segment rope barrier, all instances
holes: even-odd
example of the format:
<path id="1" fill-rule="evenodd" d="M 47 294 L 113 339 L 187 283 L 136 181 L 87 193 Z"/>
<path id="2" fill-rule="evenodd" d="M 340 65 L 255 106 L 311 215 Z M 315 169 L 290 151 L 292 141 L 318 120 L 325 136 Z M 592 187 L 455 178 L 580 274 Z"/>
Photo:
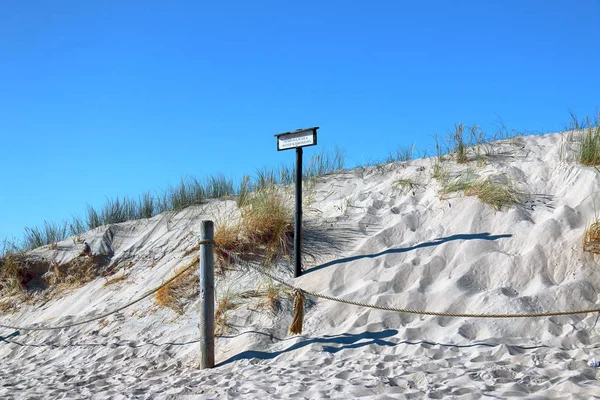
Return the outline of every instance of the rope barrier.
<path id="1" fill-rule="evenodd" d="M 224 252 L 239 263 L 248 267 L 262 274 L 292 290 L 307 295 L 323 299 L 351 305 L 369 308 L 387 311 L 398 312 L 412 314 L 447 317 L 480 318 L 519 318 L 542 317 L 559 316 L 600 312 L 600 308 L 587 309 L 581 310 L 532 313 L 506 313 L 498 314 L 466 313 L 441 312 L 391 307 L 361 302 L 340 298 L 325 295 L 303 289 L 288 283 L 268 272 L 242 259 L 236 254 L 214 243 L 215 247 Z"/>
<path id="2" fill-rule="evenodd" d="M 242 259 L 236 254 L 220 246 L 213 240 L 202 240 L 197 244 L 211 244 L 242 265 L 270 278 L 295 292 L 298 297 L 306 295 L 337 302 L 351 305 L 387 311 L 398 312 L 412 314 L 446 317 L 481 318 L 520 318 L 543 317 L 570 315 L 592 313 L 600 313 L 600 308 L 587 309 L 567 311 L 560 311 L 533 313 L 502 313 L 498 314 L 466 313 L 440 312 L 383 306 L 379 305 L 330 296 L 306 290 L 293 285 L 253 264 Z M 0 328 L 29 331 L 59 330 L 81 325 L 108 317 L 109 316 L 125 309 L 141 301 L 155 293 L 175 280 L 196 265 L 192 264 L 182 270 L 169 280 L 138 298 L 116 309 L 98 316 L 74 323 L 55 326 L 16 326 L 4 324 L 0 324 Z"/>
<path id="3" fill-rule="evenodd" d="M 154 289 L 146 293 L 137 299 L 130 302 L 116 309 L 98 316 L 84 320 L 79 322 L 55 326 L 49 327 L 19 326 L 15 326 L 3 324 L 0 324 L 1 329 L 2 328 L 17 330 L 41 331 L 50 330 L 58 330 L 76 326 L 99 320 L 123 310 L 141 301 L 155 293 L 175 280 L 196 265 L 194 264 L 188 266 L 178 273 L 173 277 Z M 207 242 L 206 240 L 201 242 Z"/>

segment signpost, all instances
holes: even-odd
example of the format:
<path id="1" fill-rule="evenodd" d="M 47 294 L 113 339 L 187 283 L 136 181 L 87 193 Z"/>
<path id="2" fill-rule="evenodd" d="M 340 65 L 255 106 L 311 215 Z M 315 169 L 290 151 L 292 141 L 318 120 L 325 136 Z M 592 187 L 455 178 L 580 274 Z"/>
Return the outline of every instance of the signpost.
<path id="1" fill-rule="evenodd" d="M 294 242 L 294 277 L 298 277 L 302 275 L 301 264 L 302 225 L 302 161 L 303 147 L 312 146 L 317 145 L 317 130 L 319 127 L 304 129 L 299 129 L 294 132 L 288 132 L 274 135 L 277 139 L 277 150 L 280 151 L 296 148 L 295 187 L 295 219 Z"/>

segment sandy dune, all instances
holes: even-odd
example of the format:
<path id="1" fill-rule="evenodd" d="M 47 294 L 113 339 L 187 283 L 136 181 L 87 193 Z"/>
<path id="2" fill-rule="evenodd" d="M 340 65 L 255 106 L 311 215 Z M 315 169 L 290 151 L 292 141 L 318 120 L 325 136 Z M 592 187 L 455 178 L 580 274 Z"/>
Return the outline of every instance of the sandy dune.
<path id="1" fill-rule="evenodd" d="M 339 399 L 528 397 L 533 398 L 600 398 L 600 369 L 587 367 L 588 358 L 600 356 L 600 326 L 594 313 L 556 317 L 491 319 L 422 316 L 369 309 L 324 300 L 310 299 L 301 336 L 286 336 L 291 317 L 290 299 L 282 301 L 282 311 L 274 315 L 250 300 L 228 314 L 228 332 L 217 339 L 217 368 L 199 371 L 198 301 L 187 304 L 182 314 L 160 307 L 150 298 L 100 321 L 60 331 L 26 332 L 0 343 L 0 398 L 334 398 Z M 524 195 L 520 205 L 500 211 L 460 192 L 441 195 L 441 183 L 434 178 L 434 158 L 338 172 L 318 179 L 307 191 L 305 275 L 290 282 L 304 289 L 338 297 L 385 306 L 459 313 L 530 313 L 598 308 L 600 288 L 599 257 L 582 251 L 583 234 L 600 210 L 600 176 L 594 168 L 583 167 L 563 157 L 563 134 L 517 138 L 494 146 L 492 153 L 462 166 L 450 161 L 442 164 L 448 178 L 470 175 L 508 183 Z M 79 288 L 66 290 L 50 302 L 35 301 L 1 317 L 0 324 L 17 325 L 69 323 L 113 309 L 167 280 L 175 269 L 193 258 L 183 253 L 197 242 L 201 219 L 221 220 L 235 209 L 234 201 L 220 201 L 181 212 L 97 229 L 83 235 L 94 255 L 103 255 L 118 266 L 125 279 L 105 286 L 108 278 L 99 278 Z M 217 298 L 266 284 L 265 278 L 240 267 L 217 281 Z M 68 238 L 55 249 L 40 248 L 30 254 L 63 263 L 77 257 L 85 245 Z M 278 276 L 290 278 L 290 266 L 280 266 Z M 14 332 L 0 328 L 0 337 Z"/>

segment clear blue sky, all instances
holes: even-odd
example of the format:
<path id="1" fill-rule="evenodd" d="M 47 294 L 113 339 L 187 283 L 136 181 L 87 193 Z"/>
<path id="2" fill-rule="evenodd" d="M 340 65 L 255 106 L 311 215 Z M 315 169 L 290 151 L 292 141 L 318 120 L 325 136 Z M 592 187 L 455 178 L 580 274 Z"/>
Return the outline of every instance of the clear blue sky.
<path id="1" fill-rule="evenodd" d="M 446 135 L 456 121 L 489 127 L 500 117 L 511 128 L 540 132 L 559 131 L 569 119 L 568 109 L 582 116 L 600 108 L 600 1 L 445 1 L 441 2 L 368 1 L 45 1 L 3 0 L 0 4 L 0 236 L 21 238 L 24 227 L 84 214 L 86 204 L 101 206 L 107 197 L 136 196 L 148 190 L 159 190 L 187 175 L 199 177 L 220 171 L 235 179 L 260 167 L 294 161 L 293 151 L 277 153 L 274 133 L 319 125 L 319 148 L 346 147 L 348 166 L 385 156 L 399 145 L 431 148 L 433 134 Z"/>

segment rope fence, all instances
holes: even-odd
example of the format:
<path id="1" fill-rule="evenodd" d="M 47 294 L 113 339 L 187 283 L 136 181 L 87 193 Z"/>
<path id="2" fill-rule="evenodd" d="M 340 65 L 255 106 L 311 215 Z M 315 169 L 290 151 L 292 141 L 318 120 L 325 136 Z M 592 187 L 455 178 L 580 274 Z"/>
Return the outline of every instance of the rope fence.
<path id="1" fill-rule="evenodd" d="M 534 313 L 501 313 L 497 314 L 469 313 L 442 312 L 410 309 L 384 306 L 325 295 L 300 288 L 287 282 L 280 278 L 242 259 L 236 254 L 223 248 L 215 243 L 215 247 L 224 252 L 241 264 L 279 283 L 295 292 L 303 293 L 303 294 L 323 299 L 342 303 L 357 306 L 381 310 L 404 313 L 444 317 L 484 318 L 519 318 L 542 317 L 559 316 L 600 312 L 600 308 L 587 309 L 568 311 L 557 311 Z"/>
<path id="2" fill-rule="evenodd" d="M 180 271 L 173 277 L 154 289 L 150 290 L 140 297 L 114 310 L 102 314 L 98 316 L 81 321 L 62 325 L 52 326 L 43 326 L 39 327 L 33 326 L 15 326 L 3 324 L 0 323 L 0 328 L 13 329 L 13 330 L 34 331 L 57 330 L 64 329 L 85 324 L 91 322 L 102 319 L 128 308 L 152 295 L 178 278 L 190 269 L 196 265 L 192 264 Z"/>
<path id="3" fill-rule="evenodd" d="M 397 312 L 411 314 L 444 317 L 475 318 L 527 318 L 560 316 L 593 313 L 600 313 L 600 308 L 595 308 L 565 311 L 555 311 L 532 313 L 499 313 L 495 314 L 443 312 L 402 308 L 385 306 L 326 295 L 301 288 L 286 281 L 243 259 L 238 255 L 218 245 L 212 240 L 201 240 L 198 244 L 210 244 L 229 256 L 241 266 L 255 271 L 292 290 L 295 295 L 294 308 L 295 317 L 290 330 L 292 334 L 301 333 L 302 328 L 303 308 L 304 299 L 306 295 L 326 300 L 362 307 L 386 311 Z M 167 281 L 136 299 L 118 308 L 100 315 L 77 322 L 53 326 L 17 326 L 0 323 L 0 327 L 17 331 L 41 331 L 65 329 L 85 324 L 102 319 L 128 308 L 152 295 L 178 278 L 196 265 L 192 263 Z"/>

